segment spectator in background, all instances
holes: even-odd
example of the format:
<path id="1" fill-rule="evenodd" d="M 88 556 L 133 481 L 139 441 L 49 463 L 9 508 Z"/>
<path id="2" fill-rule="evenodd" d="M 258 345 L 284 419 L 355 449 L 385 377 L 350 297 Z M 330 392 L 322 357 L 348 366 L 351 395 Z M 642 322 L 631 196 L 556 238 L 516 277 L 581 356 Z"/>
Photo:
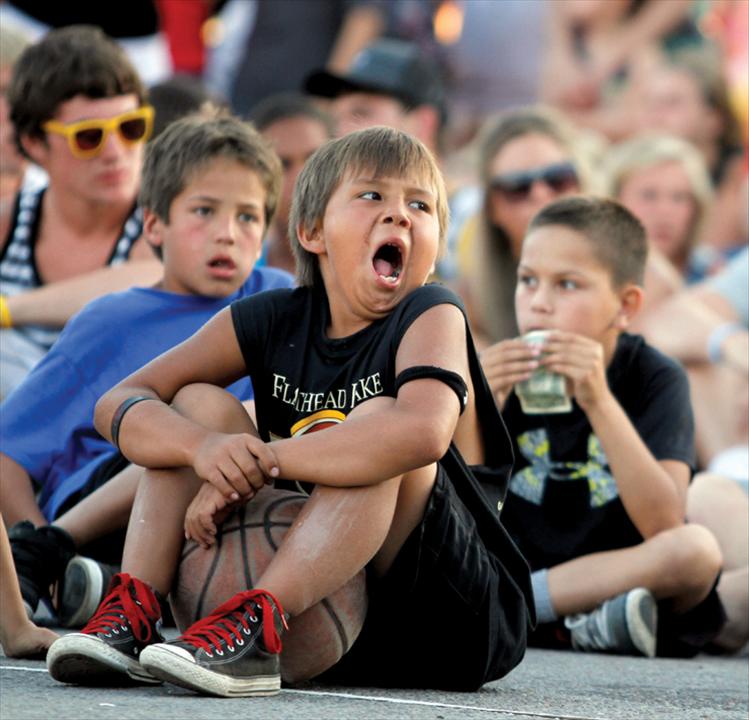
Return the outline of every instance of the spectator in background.
<path id="1" fill-rule="evenodd" d="M 353 131 L 376 125 L 384 125 L 408 132 L 423 142 L 434 154 L 439 155 L 440 145 L 440 134 L 446 119 L 444 85 L 438 66 L 421 56 L 417 45 L 395 39 L 381 39 L 367 46 L 358 54 L 345 72 L 318 70 L 308 75 L 304 82 L 304 89 L 311 95 L 331 99 L 330 110 L 337 124 L 337 134 L 341 136 Z"/>
<path id="2" fill-rule="evenodd" d="M 142 221 L 136 203 L 144 145 L 151 129 L 152 113 L 141 81 L 119 45 L 93 26 L 72 26 L 51 31 L 43 39 L 26 49 L 16 63 L 7 97 L 18 150 L 48 173 L 49 185 L 43 189 L 25 188 L 18 195 L 8 233 L 0 249 L 0 357 L 0 398 L 14 388 L 51 346 L 68 318 L 94 297 L 139 283 L 154 283 L 161 275 L 161 265 L 141 237 Z"/>
<path id="3" fill-rule="evenodd" d="M 260 102 L 251 112 L 249 118 L 258 130 L 270 143 L 281 160 L 283 171 L 283 182 L 277 210 L 267 234 L 260 263 L 286 270 L 294 275 L 296 268 L 296 263 L 289 239 L 289 214 L 295 181 L 309 156 L 334 135 L 334 119 L 315 104 L 311 99 L 300 94 L 288 93 L 271 96 Z"/>
<path id="4" fill-rule="evenodd" d="M 647 74 L 633 103 L 636 113 L 636 131 L 664 132 L 682 137 L 699 149 L 709 170 L 715 193 L 713 205 L 705 221 L 700 240 L 707 246 L 727 255 L 742 244 L 739 210 L 742 205 L 743 153 L 745 149 L 739 124 L 733 110 L 723 69 L 716 53 L 705 49 L 679 52 Z"/>
<path id="5" fill-rule="evenodd" d="M 14 199 L 21 186 L 29 162 L 18 149 L 14 141 L 12 125 L 10 121 L 7 94 L 14 64 L 29 42 L 24 35 L 3 25 L 0 25 L 0 238 L 5 238 L 11 217 Z"/>
<path id="6" fill-rule="evenodd" d="M 209 91 L 205 85 L 198 77 L 188 74 L 176 74 L 150 87 L 148 93 L 150 103 L 154 109 L 154 121 L 152 138 L 157 137 L 169 123 L 181 117 L 199 111 L 207 102 L 217 107 L 224 105 L 223 101 Z"/>
<path id="7" fill-rule="evenodd" d="M 700 44 L 703 40 L 690 16 L 694 3 L 690 0 L 671 0 L 664 2 L 653 0 L 556 0 L 548 3 L 548 20 L 541 95 L 542 100 L 564 111 L 578 126 L 593 129 L 613 140 L 621 140 L 632 133 L 632 96 L 642 78 L 663 53 L 684 45 Z"/>
<path id="8" fill-rule="evenodd" d="M 143 82 L 148 85 L 158 82 L 169 76 L 172 70 L 167 41 L 160 28 L 160 19 L 154 0 L 131 0 L 126 3 L 104 4 L 92 2 L 40 2 L 36 0 L 3 0 L 0 4 L 0 23 L 27 33 L 32 41 L 36 42 L 52 29 L 81 24 L 92 25 L 97 27 L 121 46 Z"/>
<path id="9" fill-rule="evenodd" d="M 749 478 L 749 425 L 747 396 L 749 387 L 749 250 L 744 248 L 722 272 L 675 295 L 649 313 L 642 321 L 642 332 L 658 349 L 681 362 L 687 370 L 696 422 L 696 442 L 699 467 L 731 476 L 746 483 Z"/>
<path id="10" fill-rule="evenodd" d="M 611 148 L 604 159 L 603 174 L 608 193 L 628 208 L 645 226 L 649 244 L 645 278 L 646 296 L 641 318 L 665 299 L 680 291 L 685 282 L 692 283 L 708 274 L 716 259 L 710 249 L 698 245 L 701 229 L 710 208 L 713 195 L 707 168 L 699 151 L 687 141 L 669 135 L 647 135 L 623 142 Z"/>
<path id="11" fill-rule="evenodd" d="M 465 302 L 474 335 L 481 345 L 493 344 L 517 336 L 514 304 L 517 264 L 524 235 L 530 219 L 546 204 L 557 198 L 589 189 L 591 181 L 589 171 L 574 130 L 561 116 L 548 108 L 530 107 L 507 112 L 488 122 L 479 139 L 480 178 L 483 191 L 483 205 L 479 213 L 465 227 L 458 245 L 460 273 L 455 285 Z"/>
<path id="12" fill-rule="evenodd" d="M 275 93 L 299 90 L 306 75 L 314 68 L 326 66 L 333 70 L 342 71 L 359 50 L 381 34 L 385 27 L 388 3 L 381 0 L 328 0 L 324 2 L 305 0 L 257 0 L 253 4 L 242 0 L 230 0 L 215 17 L 225 40 L 211 50 L 206 70 L 209 87 L 227 96 L 234 111 L 244 116 L 262 99 Z"/>

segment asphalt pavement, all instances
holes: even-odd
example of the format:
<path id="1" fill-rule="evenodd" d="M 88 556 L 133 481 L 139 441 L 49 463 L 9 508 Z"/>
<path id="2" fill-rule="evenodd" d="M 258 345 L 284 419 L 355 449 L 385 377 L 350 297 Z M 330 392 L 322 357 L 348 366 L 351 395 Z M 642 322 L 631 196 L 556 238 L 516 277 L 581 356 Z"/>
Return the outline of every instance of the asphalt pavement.
<path id="1" fill-rule="evenodd" d="M 690 660 L 648 659 L 530 649 L 523 663 L 503 680 L 491 683 L 476 693 L 331 687 L 313 683 L 285 689 L 277 696 L 267 698 L 221 699 L 202 697 L 173 686 L 95 689 L 62 685 L 51 680 L 42 661 L 12 660 L 0 655 L 0 720 L 82 720 L 93 719 L 142 720 L 222 718 L 277 720 L 297 719 L 366 720 L 381 718 L 403 718 L 449 720 L 514 720 L 533 718 L 568 720 L 747 720 L 749 716 L 749 658 L 702 655 Z"/>

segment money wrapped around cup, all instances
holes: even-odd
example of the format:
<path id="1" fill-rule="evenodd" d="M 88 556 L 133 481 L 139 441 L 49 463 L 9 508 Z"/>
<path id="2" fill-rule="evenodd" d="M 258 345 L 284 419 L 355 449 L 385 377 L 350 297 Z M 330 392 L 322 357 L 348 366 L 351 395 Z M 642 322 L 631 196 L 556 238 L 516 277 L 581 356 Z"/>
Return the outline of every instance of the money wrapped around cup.
<path id="1" fill-rule="evenodd" d="M 529 378 L 515 385 L 515 392 L 520 402 L 522 410 L 525 414 L 553 414 L 571 412 L 572 404 L 566 389 L 566 381 L 564 376 L 550 371 L 543 367 L 538 367 Z M 521 339 L 530 345 L 543 345 L 549 333 L 544 330 L 530 331 Z"/>

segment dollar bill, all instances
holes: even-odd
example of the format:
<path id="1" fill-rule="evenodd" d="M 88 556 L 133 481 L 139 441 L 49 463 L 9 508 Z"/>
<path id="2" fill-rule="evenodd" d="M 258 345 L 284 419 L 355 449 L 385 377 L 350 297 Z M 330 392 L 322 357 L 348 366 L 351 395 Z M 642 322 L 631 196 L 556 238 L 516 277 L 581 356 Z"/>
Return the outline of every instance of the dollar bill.
<path id="1" fill-rule="evenodd" d="M 560 374 L 551 372 L 544 368 L 538 368 L 533 373 L 530 378 L 515 385 L 515 391 L 524 414 L 550 414 L 571 412 L 572 407 L 571 400 L 567 393 L 565 378 Z M 522 338 L 530 344 L 542 344 L 547 333 L 543 331 L 533 331 Z"/>

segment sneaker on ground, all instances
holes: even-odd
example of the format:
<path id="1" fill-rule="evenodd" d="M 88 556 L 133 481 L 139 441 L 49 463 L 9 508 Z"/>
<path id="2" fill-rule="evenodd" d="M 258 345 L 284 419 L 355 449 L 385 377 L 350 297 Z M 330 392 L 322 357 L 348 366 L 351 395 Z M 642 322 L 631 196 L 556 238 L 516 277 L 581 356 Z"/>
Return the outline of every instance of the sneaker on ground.
<path id="1" fill-rule="evenodd" d="M 589 613 L 565 617 L 565 626 L 570 630 L 572 645 L 576 650 L 654 657 L 656 650 L 657 620 L 657 604 L 652 594 L 646 588 L 637 588 L 606 601 L 600 606 Z"/>
<path id="2" fill-rule="evenodd" d="M 57 610 L 58 618 L 62 626 L 68 628 L 79 628 L 85 625 L 91 618 L 104 598 L 111 579 L 119 571 L 118 567 L 98 562 L 90 558 L 76 555 L 68 564 L 62 581 Z"/>
<path id="3" fill-rule="evenodd" d="M 88 685 L 156 684 L 160 682 L 144 669 L 139 662 L 140 653 L 148 644 L 164 641 L 160 631 L 161 620 L 158 600 L 148 585 L 124 573 L 113 576 L 107 595 L 90 621 L 80 632 L 67 634 L 54 642 L 47 653 L 47 668 L 53 678 L 61 682 Z"/>
<path id="4" fill-rule="evenodd" d="M 54 526 L 35 527 L 30 521 L 26 520 L 13 525 L 8 531 L 12 554 L 27 615 L 32 619 L 41 600 L 50 601 L 50 589 L 64 574 L 67 564 L 75 554 L 75 547 L 72 539 L 66 531 Z"/>
<path id="5" fill-rule="evenodd" d="M 288 627 L 280 603 L 269 593 L 262 590 L 250 590 L 238 594 L 214 610 L 212 614 L 192 625 L 182 636 L 171 642 L 149 645 L 141 654 L 141 663 L 146 670 L 160 679 L 203 694 L 226 697 L 274 695 L 280 691 L 280 673 L 281 631 Z"/>

